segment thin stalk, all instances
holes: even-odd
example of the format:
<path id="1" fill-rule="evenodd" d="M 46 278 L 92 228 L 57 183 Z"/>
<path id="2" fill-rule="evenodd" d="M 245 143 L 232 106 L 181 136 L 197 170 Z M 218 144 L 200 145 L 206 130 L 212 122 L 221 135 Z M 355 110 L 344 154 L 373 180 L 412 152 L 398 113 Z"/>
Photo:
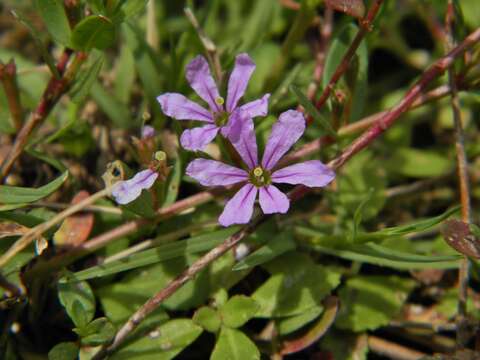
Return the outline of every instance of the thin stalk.
<path id="1" fill-rule="evenodd" d="M 456 76 L 454 67 L 450 67 L 448 71 L 449 84 L 451 89 L 451 105 L 455 131 L 455 143 L 457 163 L 457 168 L 460 194 L 462 221 L 470 225 L 472 216 L 469 185 L 468 164 L 465 148 L 464 132 L 457 87 L 455 80 Z M 457 322 L 457 335 L 456 339 L 458 348 L 462 348 L 466 346 L 470 337 L 468 329 L 467 310 L 468 288 L 470 268 L 469 258 L 465 255 L 461 262 L 458 275 L 459 291 L 458 297 Z M 456 46 L 453 32 L 453 28 L 456 16 L 455 9 L 452 0 L 448 0 L 445 24 L 445 30 L 447 42 L 447 52 Z"/>
<path id="2" fill-rule="evenodd" d="M 347 70 L 349 65 L 362 41 L 366 35 L 372 28 L 372 24 L 384 0 L 376 0 L 371 6 L 365 18 L 360 21 L 360 28 L 358 32 L 341 61 L 335 72 L 316 103 L 315 105 L 319 110 L 324 105 L 331 93 L 335 85 Z"/>

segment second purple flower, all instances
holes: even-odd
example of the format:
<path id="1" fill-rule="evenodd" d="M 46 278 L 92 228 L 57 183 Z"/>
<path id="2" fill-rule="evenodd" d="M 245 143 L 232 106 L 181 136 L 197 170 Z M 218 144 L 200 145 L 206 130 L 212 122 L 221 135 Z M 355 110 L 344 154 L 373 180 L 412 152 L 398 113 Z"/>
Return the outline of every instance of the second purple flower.
<path id="1" fill-rule="evenodd" d="M 255 68 L 255 64 L 247 54 L 239 54 L 236 58 L 234 68 L 229 78 L 226 103 L 220 95 L 216 84 L 210 72 L 206 59 L 202 56 L 196 56 L 186 67 L 186 78 L 193 89 L 209 106 L 209 110 L 188 99 L 184 95 L 177 93 L 166 93 L 156 97 L 162 109 L 165 114 L 178 120 L 196 120 L 208 124 L 201 127 L 185 130 L 182 135 L 180 141 L 184 148 L 193 151 L 203 150 L 216 136 L 220 132 L 225 137 L 229 137 L 232 132 L 234 136 L 237 128 L 242 125 L 235 122 L 238 117 L 233 115 L 240 111 L 245 114 L 245 121 L 250 121 L 254 117 L 266 115 L 268 110 L 268 99 L 270 95 L 266 94 L 260 99 L 238 106 L 238 102 L 244 94 L 250 78 Z"/>

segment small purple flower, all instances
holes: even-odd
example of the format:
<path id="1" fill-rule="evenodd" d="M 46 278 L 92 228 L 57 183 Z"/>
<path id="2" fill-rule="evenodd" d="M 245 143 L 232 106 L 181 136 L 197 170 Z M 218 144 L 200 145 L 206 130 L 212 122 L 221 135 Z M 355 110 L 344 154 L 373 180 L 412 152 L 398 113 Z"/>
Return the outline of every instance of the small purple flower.
<path id="1" fill-rule="evenodd" d="M 245 183 L 235 195 L 227 203 L 218 221 L 224 226 L 247 223 L 251 219 L 255 200 L 258 192 L 260 207 L 265 214 L 284 213 L 288 212 L 290 200 L 272 183 L 302 184 L 309 187 L 324 187 L 334 179 L 336 173 L 317 159 L 292 165 L 276 170 L 275 166 L 282 157 L 302 135 L 305 129 L 305 120 L 301 112 L 290 110 L 281 114 L 278 121 L 273 125 L 260 165 L 258 162 L 257 145 L 252 121 L 242 122 L 241 133 L 236 141 L 232 143 L 247 166 L 248 171 L 228 165 L 218 161 L 203 159 L 193 160 L 186 169 L 187 174 L 205 186 L 225 186 L 244 182 Z"/>
<path id="2" fill-rule="evenodd" d="M 144 125 L 141 130 L 141 137 L 142 139 L 151 138 L 155 136 L 155 129 L 151 126 L 147 125 Z"/>
<path id="3" fill-rule="evenodd" d="M 134 177 L 128 180 L 124 181 L 120 181 L 115 184 L 112 190 L 112 195 L 115 199 L 117 203 L 124 205 L 133 201 L 140 196 L 141 192 L 145 189 L 149 189 L 154 183 L 158 176 L 158 173 L 150 169 L 146 169 L 137 173 Z"/>
<path id="4" fill-rule="evenodd" d="M 234 68 L 229 78 L 226 103 L 224 108 L 225 100 L 220 96 L 217 86 L 210 72 L 206 59 L 202 56 L 197 56 L 186 66 L 186 77 L 192 88 L 209 106 L 208 110 L 178 93 L 166 93 L 157 97 L 162 109 L 165 114 L 178 120 L 195 120 L 207 123 L 207 125 L 183 131 L 180 141 L 184 148 L 194 151 L 202 150 L 215 138 L 219 131 L 225 137 L 230 138 L 230 134 L 237 132 L 232 128 L 240 126 L 232 121 L 238 118 L 231 116 L 240 110 L 245 114 L 248 121 L 256 116 L 263 116 L 267 115 L 269 94 L 265 95 L 260 99 L 238 106 L 238 102 L 244 94 L 250 78 L 255 68 L 255 64 L 247 54 L 243 53 L 236 57 Z"/>

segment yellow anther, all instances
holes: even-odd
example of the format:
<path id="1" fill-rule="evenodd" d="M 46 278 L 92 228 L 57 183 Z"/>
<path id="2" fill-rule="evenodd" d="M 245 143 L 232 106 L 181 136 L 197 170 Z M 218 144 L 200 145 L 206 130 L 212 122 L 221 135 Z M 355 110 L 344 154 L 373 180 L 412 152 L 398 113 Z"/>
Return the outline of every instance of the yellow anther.
<path id="1" fill-rule="evenodd" d="M 224 99 L 221 97 L 219 97 L 215 99 L 215 102 L 219 105 L 223 105 L 224 103 Z"/>
<path id="2" fill-rule="evenodd" d="M 167 154 L 163 151 L 157 151 L 154 156 L 157 161 L 165 161 L 167 158 Z"/>
<path id="3" fill-rule="evenodd" d="M 263 169 L 261 167 L 257 167 L 253 170 L 253 174 L 257 177 L 259 177 L 263 175 Z"/>

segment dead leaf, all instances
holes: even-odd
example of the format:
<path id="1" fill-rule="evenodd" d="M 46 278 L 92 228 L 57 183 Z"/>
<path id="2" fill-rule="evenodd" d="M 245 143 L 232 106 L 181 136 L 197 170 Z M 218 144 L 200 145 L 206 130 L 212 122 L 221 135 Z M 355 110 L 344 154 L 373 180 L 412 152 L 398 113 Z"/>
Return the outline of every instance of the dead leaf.
<path id="1" fill-rule="evenodd" d="M 93 227 L 94 217 L 93 213 L 85 213 L 79 212 L 65 219 L 59 229 L 54 235 L 53 239 L 56 246 L 78 246 L 88 239 Z M 81 191 L 72 199 L 72 204 L 76 204 L 91 195 L 86 191 Z"/>
<path id="2" fill-rule="evenodd" d="M 459 220 L 452 219 L 444 222 L 441 231 L 446 243 L 459 252 L 463 254 L 473 258 L 480 259 L 480 241 L 472 232 L 468 224 L 464 222 Z"/>

